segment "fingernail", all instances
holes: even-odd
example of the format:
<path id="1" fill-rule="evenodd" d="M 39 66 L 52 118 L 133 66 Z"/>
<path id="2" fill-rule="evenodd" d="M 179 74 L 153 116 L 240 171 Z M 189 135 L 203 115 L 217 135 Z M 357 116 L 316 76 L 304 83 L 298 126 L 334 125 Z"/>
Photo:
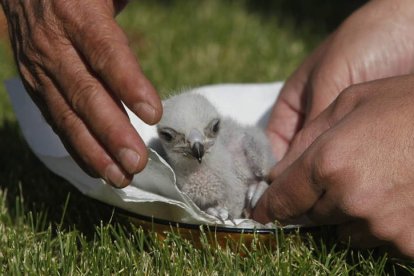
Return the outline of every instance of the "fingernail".
<path id="1" fill-rule="evenodd" d="M 136 104 L 133 109 L 134 109 L 134 112 L 143 120 L 148 123 L 155 123 L 156 121 L 156 112 L 154 108 L 150 105 L 146 103 L 141 102 L 141 103 Z"/>
<path id="2" fill-rule="evenodd" d="M 123 167 L 128 173 L 133 174 L 137 172 L 137 168 L 140 160 L 140 156 L 134 151 L 133 150 L 125 148 L 120 150 L 119 155 L 119 161 L 122 165 Z"/>
<path id="3" fill-rule="evenodd" d="M 108 166 L 105 171 L 105 177 L 107 181 L 108 181 L 115 186 L 119 188 L 124 187 L 124 184 L 125 176 L 121 171 L 115 164 L 112 164 Z"/>

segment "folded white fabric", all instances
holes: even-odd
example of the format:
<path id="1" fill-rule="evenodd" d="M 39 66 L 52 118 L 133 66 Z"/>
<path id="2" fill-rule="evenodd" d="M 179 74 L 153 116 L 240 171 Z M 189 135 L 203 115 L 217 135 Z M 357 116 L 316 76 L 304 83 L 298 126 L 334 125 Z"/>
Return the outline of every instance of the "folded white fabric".
<path id="1" fill-rule="evenodd" d="M 24 87 L 19 79 L 6 80 L 6 88 L 8 92 L 21 129 L 26 140 L 32 150 L 41 161 L 51 170 L 67 180 L 83 193 L 88 196 L 109 204 L 137 214 L 171 221 L 194 224 L 215 224 L 228 227 L 257 228 L 257 224 L 253 221 L 240 219 L 236 220 L 236 227 L 230 220 L 224 225 L 217 219 L 203 212 L 184 194 L 177 187 L 175 183 L 175 175 L 171 168 L 157 152 L 158 148 L 156 127 L 147 125 L 127 109 L 132 124 L 137 130 L 149 148 L 150 152 L 148 165 L 142 172 L 134 176 L 132 184 L 123 189 L 115 189 L 101 180 L 92 178 L 82 171 L 70 156 L 57 136 L 46 122 L 26 92 Z M 270 110 L 279 93 L 282 83 L 255 84 L 225 84 L 208 86 L 192 89 L 190 93 L 199 93 L 208 98 L 222 115 L 230 116 L 242 124 L 253 124 L 264 127 L 267 121 Z"/>

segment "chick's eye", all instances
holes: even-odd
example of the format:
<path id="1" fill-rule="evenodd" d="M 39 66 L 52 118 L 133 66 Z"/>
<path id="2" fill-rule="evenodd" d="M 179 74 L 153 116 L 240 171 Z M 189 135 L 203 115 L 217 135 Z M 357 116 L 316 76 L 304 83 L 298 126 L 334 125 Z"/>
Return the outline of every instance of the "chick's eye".
<path id="1" fill-rule="evenodd" d="M 175 135 L 171 132 L 166 130 L 160 130 L 159 133 L 160 138 L 166 141 L 167 142 L 171 142 L 173 140 L 174 136 Z"/>
<path id="2" fill-rule="evenodd" d="M 165 140 L 169 142 L 172 141 L 173 138 L 172 135 L 166 132 L 162 132 L 161 135 L 161 137 Z"/>
<path id="3" fill-rule="evenodd" d="M 212 128 L 212 132 L 215 134 L 217 134 L 220 128 L 220 121 L 218 120 L 214 122 Z"/>

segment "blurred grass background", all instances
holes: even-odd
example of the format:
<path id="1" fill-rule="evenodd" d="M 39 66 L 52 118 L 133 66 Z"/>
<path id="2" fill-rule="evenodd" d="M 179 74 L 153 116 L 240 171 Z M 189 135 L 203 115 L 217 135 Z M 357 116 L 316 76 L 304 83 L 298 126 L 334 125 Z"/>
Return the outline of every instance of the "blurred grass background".
<path id="1" fill-rule="evenodd" d="M 257 250 L 244 259 L 224 249 L 211 255 L 207 249 L 199 250 L 177 237 L 172 236 L 166 243 L 160 243 L 135 228 L 129 229 L 127 234 L 110 207 L 84 197 L 65 181 L 49 172 L 33 155 L 22 138 L 4 87 L 0 85 L 0 270 L 4 272 L 46 274 L 112 274 L 118 272 L 129 274 L 140 271 L 146 273 L 174 272 L 178 274 L 196 271 L 202 274 L 227 273 L 271 272 L 275 269 L 281 274 L 367 274 L 371 275 L 388 273 L 393 274 L 407 264 L 393 260 L 380 253 L 368 251 L 356 251 L 329 243 L 325 239 L 318 243 L 306 241 L 294 243 L 289 239 L 284 240 L 276 251 Z M 132 1 L 117 19 L 125 31 L 145 73 L 163 96 L 184 88 L 223 82 L 245 83 L 250 82 L 268 82 L 285 79 L 324 37 L 364 1 L 294 0 L 260 1 L 246 0 L 205 0 L 201 1 L 167 0 Z M 17 75 L 6 32 L 5 21 L 0 17 L 0 82 Z M 172 258 L 180 264 L 176 267 L 171 263 Z M 407 271 L 414 272 L 409 262 Z"/>

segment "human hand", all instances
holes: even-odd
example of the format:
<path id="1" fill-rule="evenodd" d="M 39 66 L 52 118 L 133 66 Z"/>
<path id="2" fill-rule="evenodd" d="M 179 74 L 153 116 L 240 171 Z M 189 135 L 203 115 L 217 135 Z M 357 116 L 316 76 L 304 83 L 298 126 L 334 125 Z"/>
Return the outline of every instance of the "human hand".
<path id="1" fill-rule="evenodd" d="M 267 132 L 273 147 L 275 155 L 280 159 L 285 155 L 296 134 L 330 104 L 342 90 L 353 84 L 393 76 L 411 73 L 414 67 L 414 2 L 410 0 L 375 0 L 368 3 L 349 17 L 334 33 L 327 38 L 287 81 L 272 111 L 267 129 Z"/>
<path id="2" fill-rule="evenodd" d="M 263 223 L 276 219 L 283 223 L 288 223 L 298 217 L 305 215 L 315 224 L 337 224 L 339 238 L 357 247 L 370 247 L 383 246 L 407 257 L 414 258 L 414 236 L 412 232 L 414 225 L 414 142 L 414 75 L 408 75 L 374 81 L 352 86 L 344 90 L 330 106 L 300 131 L 295 138 L 289 151 L 285 157 L 276 167 L 274 173 L 276 177 L 253 211 L 253 218 Z"/>
<path id="3" fill-rule="evenodd" d="M 121 100 L 146 123 L 153 124 L 160 119 L 162 111 L 161 101 L 155 90 L 142 72 L 128 44 L 127 38 L 114 19 L 115 14 L 126 4 L 126 0 L 90 0 L 24 1 L 0 0 L 8 20 L 9 30 L 17 64 L 26 88 L 41 110 L 43 114 L 79 165 L 92 175 L 102 177 L 115 187 L 123 187 L 129 184 L 133 174 L 143 169 L 147 161 L 147 151 L 145 145 L 131 124 L 121 103 Z"/>

